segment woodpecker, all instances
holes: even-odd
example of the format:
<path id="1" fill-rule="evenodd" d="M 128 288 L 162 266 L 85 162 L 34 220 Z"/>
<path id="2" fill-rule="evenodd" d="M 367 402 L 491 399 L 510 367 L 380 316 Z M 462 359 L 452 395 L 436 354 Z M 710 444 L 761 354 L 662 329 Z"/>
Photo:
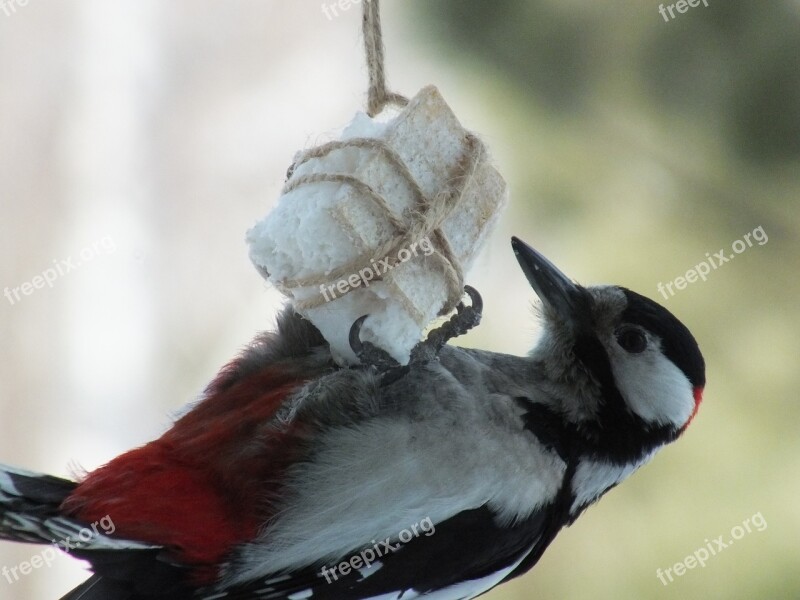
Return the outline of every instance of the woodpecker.
<path id="1" fill-rule="evenodd" d="M 570 280 L 542 255 L 515 237 L 512 250 L 541 303 L 542 334 L 531 354 L 521 357 L 449 345 L 447 340 L 477 324 L 481 309 L 480 294 L 468 287 L 471 301 L 415 350 L 409 365 L 399 366 L 379 348 L 359 340 L 360 318 L 351 328 L 351 345 L 363 364 L 345 369 L 335 364 L 320 331 L 289 308 L 279 317 L 276 331 L 261 335 L 211 382 L 201 400 L 158 439 L 118 457 L 76 482 L 8 467 L 0 469 L 0 538 L 17 541 L 59 544 L 72 555 L 89 562 L 94 575 L 61 600 L 342 600 L 471 599 L 531 569 L 561 529 L 684 432 L 699 408 L 705 383 L 705 363 L 694 337 L 680 321 L 658 303 L 618 285 L 584 287 Z M 103 520 L 114 523 L 113 532 L 87 528 Z"/>

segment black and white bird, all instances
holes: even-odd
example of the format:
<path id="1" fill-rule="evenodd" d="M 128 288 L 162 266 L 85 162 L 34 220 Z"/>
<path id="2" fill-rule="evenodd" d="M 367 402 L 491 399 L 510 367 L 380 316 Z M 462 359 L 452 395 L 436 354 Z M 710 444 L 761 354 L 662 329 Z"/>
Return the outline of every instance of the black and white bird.
<path id="1" fill-rule="evenodd" d="M 532 353 L 524 357 L 456 347 L 444 343 L 480 320 L 480 295 L 468 288 L 472 302 L 417 348 L 409 365 L 397 366 L 380 349 L 359 340 L 360 318 L 351 330 L 351 344 L 365 365 L 352 368 L 337 367 L 320 332 L 290 309 L 280 317 L 276 331 L 260 336 L 209 385 L 203 399 L 155 441 L 121 455 L 77 482 L 0 467 L 0 538 L 49 544 L 54 540 L 73 555 L 89 562 L 95 575 L 64 597 L 69 600 L 348 600 L 471 599 L 532 569 L 561 528 L 571 524 L 584 510 L 682 434 L 698 410 L 705 382 L 704 360 L 692 333 L 668 311 L 648 298 L 618 286 L 583 287 L 571 281 L 539 253 L 514 237 L 511 245 L 524 272 L 540 299 L 543 333 Z"/>

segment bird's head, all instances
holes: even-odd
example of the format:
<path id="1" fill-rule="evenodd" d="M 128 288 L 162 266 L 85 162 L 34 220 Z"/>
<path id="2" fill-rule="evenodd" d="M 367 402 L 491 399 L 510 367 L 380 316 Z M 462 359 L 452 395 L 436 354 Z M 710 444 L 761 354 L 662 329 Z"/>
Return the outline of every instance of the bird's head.
<path id="1" fill-rule="evenodd" d="M 704 359 L 692 334 L 678 319 L 662 306 L 646 297 L 619 286 L 600 286 L 584 287 L 573 282 L 542 255 L 517 238 L 512 238 L 512 247 L 525 275 L 541 300 L 544 333 L 532 356 L 538 361 L 559 402 L 564 417 L 598 445 L 597 452 L 627 459 L 673 440 L 684 431 L 694 416 L 701 401 L 705 380 Z"/>

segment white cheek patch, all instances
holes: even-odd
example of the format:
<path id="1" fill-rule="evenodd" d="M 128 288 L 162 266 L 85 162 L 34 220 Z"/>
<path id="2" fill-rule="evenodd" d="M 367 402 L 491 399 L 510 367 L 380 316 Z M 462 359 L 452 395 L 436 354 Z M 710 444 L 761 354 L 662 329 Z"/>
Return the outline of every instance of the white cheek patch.
<path id="1" fill-rule="evenodd" d="M 688 421 L 695 407 L 692 385 L 683 372 L 657 349 L 652 346 L 646 351 L 640 354 L 630 354 L 615 346 L 610 349 L 612 369 L 618 388 L 629 407 L 646 422 L 658 425 L 672 425 L 679 429 Z"/>

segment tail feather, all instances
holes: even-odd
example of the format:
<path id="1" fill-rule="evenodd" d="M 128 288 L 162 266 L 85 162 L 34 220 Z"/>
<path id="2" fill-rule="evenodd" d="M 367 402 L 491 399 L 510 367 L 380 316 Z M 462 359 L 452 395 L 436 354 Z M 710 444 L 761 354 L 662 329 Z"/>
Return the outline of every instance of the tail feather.
<path id="1" fill-rule="evenodd" d="M 54 476 L 39 474 L 0 464 L 0 495 L 5 493 L 15 495 L 20 499 L 46 506 L 57 508 L 64 498 L 78 486 L 75 482 Z"/>
<path id="2" fill-rule="evenodd" d="M 150 544 L 111 537 L 108 533 L 114 533 L 104 528 L 98 528 L 98 524 L 89 524 L 61 515 L 60 508 L 62 502 L 78 486 L 75 482 L 47 475 L 39 474 L 0 464 L 0 538 L 12 541 L 45 544 L 55 543 L 65 550 L 70 552 L 79 547 L 82 551 L 101 550 L 145 550 L 158 548 Z M 114 524 L 109 515 L 109 526 Z"/>
<path id="3" fill-rule="evenodd" d="M 77 485 L 75 482 L 47 475 L 41 475 L 0 464 L 0 539 L 23 542 L 38 543 L 51 543 L 54 536 L 48 523 L 54 519 L 58 519 L 58 508 L 61 503 Z"/>
<path id="4" fill-rule="evenodd" d="M 62 597 L 60 600 L 191 600 L 191 594 L 188 590 L 177 588 L 168 584 L 158 589 L 143 589 L 135 583 L 127 581 L 121 581 L 95 574 Z"/>
<path id="5" fill-rule="evenodd" d="M 131 540 L 111 537 L 111 527 L 104 529 L 59 514 L 62 501 L 78 486 L 75 482 L 47 475 L 39 474 L 0 464 L 0 539 L 39 544 L 53 544 L 71 555 L 89 562 L 95 575 L 66 595 L 62 600 L 183 600 L 189 596 L 184 585 L 185 568 L 171 561 L 163 547 Z"/>
<path id="6" fill-rule="evenodd" d="M 83 583 L 65 595 L 59 600 L 136 600 L 134 592 L 122 584 L 109 581 L 97 575 L 94 575 Z"/>

